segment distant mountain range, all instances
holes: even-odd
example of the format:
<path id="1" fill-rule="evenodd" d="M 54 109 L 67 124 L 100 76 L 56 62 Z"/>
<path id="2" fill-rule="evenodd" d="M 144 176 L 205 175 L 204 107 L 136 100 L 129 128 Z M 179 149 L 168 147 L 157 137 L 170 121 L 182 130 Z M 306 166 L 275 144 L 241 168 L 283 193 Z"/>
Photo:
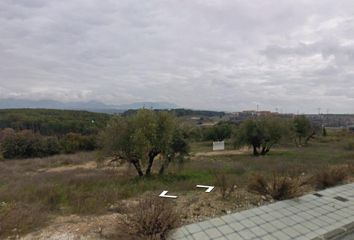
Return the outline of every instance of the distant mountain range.
<path id="1" fill-rule="evenodd" d="M 21 108 L 35 108 L 58 109 L 66 109 L 85 110 L 97 112 L 113 113 L 117 113 L 122 112 L 129 109 L 150 108 L 155 109 L 170 109 L 179 108 L 176 104 L 165 102 L 135 102 L 130 104 L 114 105 L 109 105 L 98 101 L 76 102 L 63 102 L 52 100 L 40 100 L 18 99 L 11 99 L 0 99 L 0 109 Z"/>

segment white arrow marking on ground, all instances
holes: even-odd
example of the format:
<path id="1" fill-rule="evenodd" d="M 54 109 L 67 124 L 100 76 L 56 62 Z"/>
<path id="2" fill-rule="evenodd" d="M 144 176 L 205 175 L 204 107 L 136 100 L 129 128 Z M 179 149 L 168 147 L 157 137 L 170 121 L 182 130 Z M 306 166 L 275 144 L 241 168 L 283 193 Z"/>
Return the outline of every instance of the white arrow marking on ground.
<path id="1" fill-rule="evenodd" d="M 208 193 L 212 191 L 214 188 L 214 186 L 199 185 L 198 185 L 195 187 L 202 188 L 206 188 L 208 189 L 204 192 L 208 192 Z"/>
<path id="2" fill-rule="evenodd" d="M 169 195 L 165 195 L 169 192 L 167 191 L 163 191 L 159 196 L 159 197 L 172 198 L 177 198 L 177 196 Z"/>

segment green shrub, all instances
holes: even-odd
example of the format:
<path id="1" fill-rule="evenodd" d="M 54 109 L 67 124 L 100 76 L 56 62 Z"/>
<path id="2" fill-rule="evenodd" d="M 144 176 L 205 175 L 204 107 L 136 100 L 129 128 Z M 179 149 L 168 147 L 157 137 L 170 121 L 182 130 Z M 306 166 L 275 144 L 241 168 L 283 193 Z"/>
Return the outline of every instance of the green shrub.
<path id="1" fill-rule="evenodd" d="M 19 132 L 10 134 L 4 137 L 3 138 L 1 144 L 1 150 L 3 157 L 8 159 L 17 158 L 21 158 L 42 157 L 56 154 L 60 152 L 60 146 L 56 137 L 44 137 L 39 134 L 34 133 L 28 130 L 24 130 Z"/>
<path id="2" fill-rule="evenodd" d="M 95 136 L 86 136 L 76 133 L 68 133 L 60 140 L 60 144 L 62 148 L 65 153 L 74 153 L 78 151 L 90 151 L 95 149 L 97 145 Z"/>

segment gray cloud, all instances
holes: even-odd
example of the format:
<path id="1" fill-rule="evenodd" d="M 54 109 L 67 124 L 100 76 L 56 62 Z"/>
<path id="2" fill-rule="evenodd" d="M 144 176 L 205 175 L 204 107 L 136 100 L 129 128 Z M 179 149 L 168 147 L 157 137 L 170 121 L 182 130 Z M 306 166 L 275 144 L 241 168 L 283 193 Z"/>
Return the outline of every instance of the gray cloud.
<path id="1" fill-rule="evenodd" d="M 49 1 L 45 0 L 2 0 L 0 6 L 0 98 L 12 97 L 38 99 L 48 98 L 65 101 L 74 100 L 97 100 L 109 103 L 121 104 L 136 101 L 169 101 L 185 107 L 209 109 L 236 110 L 255 108 L 258 103 L 262 109 L 282 108 L 286 111 L 314 112 L 317 107 L 329 108 L 339 112 L 353 112 L 354 96 L 353 80 L 354 72 L 354 2 L 350 0 L 335 2 L 328 0 L 309 1 L 305 0 L 293 1 L 273 0 L 269 1 L 193 0 L 170 1 L 154 0 L 149 1 L 127 0 L 114 1 L 82 0 Z"/>

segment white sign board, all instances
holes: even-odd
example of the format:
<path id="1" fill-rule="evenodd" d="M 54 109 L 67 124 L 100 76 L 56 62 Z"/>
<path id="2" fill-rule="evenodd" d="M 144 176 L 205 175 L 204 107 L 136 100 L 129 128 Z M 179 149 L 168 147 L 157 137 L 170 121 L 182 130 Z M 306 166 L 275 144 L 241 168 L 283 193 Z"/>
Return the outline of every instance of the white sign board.
<path id="1" fill-rule="evenodd" d="M 213 151 L 215 151 L 224 150 L 225 146 L 224 145 L 224 141 L 215 141 L 217 142 L 213 142 Z"/>

